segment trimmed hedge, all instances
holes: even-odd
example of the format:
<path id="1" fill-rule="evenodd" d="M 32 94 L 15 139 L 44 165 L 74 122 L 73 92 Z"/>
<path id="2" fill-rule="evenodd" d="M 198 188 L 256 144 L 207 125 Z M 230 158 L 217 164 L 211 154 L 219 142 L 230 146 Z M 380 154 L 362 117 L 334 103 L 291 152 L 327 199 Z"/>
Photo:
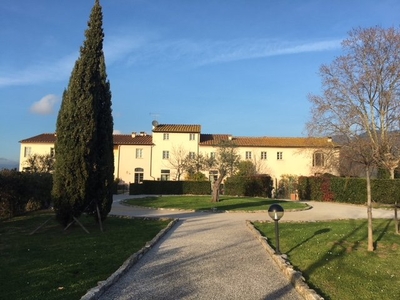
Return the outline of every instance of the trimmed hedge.
<path id="1" fill-rule="evenodd" d="M 11 218 L 17 215 L 23 214 L 27 211 L 36 210 L 49 207 L 51 202 L 52 175 L 47 173 L 29 173 L 6 170 L 0 171 L 0 218 Z"/>
<path id="2" fill-rule="evenodd" d="M 224 186 L 225 189 L 224 194 L 231 195 L 245 196 L 256 197 L 271 197 L 272 187 L 273 183 L 271 177 L 268 175 L 257 175 L 253 176 L 232 176 L 227 179 Z"/>
<path id="3" fill-rule="evenodd" d="M 137 184 L 131 183 L 129 187 L 129 195 L 138 195 L 142 194 L 151 195 L 181 195 L 185 194 L 200 195 L 209 195 L 211 192 L 211 185 L 209 181 L 156 181 L 144 180 L 142 184 Z"/>
<path id="4" fill-rule="evenodd" d="M 356 204 L 365 204 L 367 196 L 366 185 L 366 179 L 360 178 L 347 178 L 327 176 L 320 176 L 316 177 L 299 177 L 298 188 L 299 196 L 300 200 L 331 201 Z M 372 201 L 377 203 L 386 204 L 393 204 L 400 199 L 400 180 L 396 179 L 372 179 L 371 183 Z"/>

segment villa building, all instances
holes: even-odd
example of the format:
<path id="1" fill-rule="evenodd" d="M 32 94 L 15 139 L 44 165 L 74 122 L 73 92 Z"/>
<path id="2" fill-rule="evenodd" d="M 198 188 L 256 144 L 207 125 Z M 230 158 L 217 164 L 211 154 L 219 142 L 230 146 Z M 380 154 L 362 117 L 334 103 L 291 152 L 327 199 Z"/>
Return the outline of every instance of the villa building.
<path id="1" fill-rule="evenodd" d="M 114 177 L 121 179 L 124 183 L 139 182 L 146 180 L 181 180 L 185 178 L 179 174 L 174 166 L 174 161 L 188 155 L 194 157 L 199 154 L 213 156 L 217 152 L 219 144 L 223 141 L 232 141 L 237 147 L 237 151 L 242 160 L 249 160 L 253 162 L 259 174 L 269 174 L 277 182 L 285 174 L 300 176 L 308 176 L 323 173 L 337 174 L 334 164 L 328 163 L 331 157 L 338 157 L 339 149 L 330 138 L 298 138 L 276 137 L 237 137 L 227 134 L 201 134 L 201 125 L 159 124 L 154 120 L 151 135 L 143 132 L 126 135 L 118 134 L 114 135 Z M 45 133 L 20 141 L 21 145 L 19 170 L 23 172 L 26 159 L 31 155 L 36 154 L 42 155 L 47 154 L 54 155 L 54 145 L 56 141 L 56 135 Z M 210 169 L 203 172 L 210 180 L 214 180 L 219 173 L 215 170 Z"/>

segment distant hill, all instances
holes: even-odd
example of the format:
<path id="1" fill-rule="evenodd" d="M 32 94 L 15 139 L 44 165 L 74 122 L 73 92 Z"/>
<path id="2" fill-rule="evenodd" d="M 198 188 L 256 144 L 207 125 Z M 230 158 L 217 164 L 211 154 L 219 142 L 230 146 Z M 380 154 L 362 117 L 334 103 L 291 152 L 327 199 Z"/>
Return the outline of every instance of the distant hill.
<path id="1" fill-rule="evenodd" d="M 4 158 L 0 158 L 0 170 L 7 169 L 18 169 L 19 167 L 19 163 L 16 161 L 9 160 Z"/>

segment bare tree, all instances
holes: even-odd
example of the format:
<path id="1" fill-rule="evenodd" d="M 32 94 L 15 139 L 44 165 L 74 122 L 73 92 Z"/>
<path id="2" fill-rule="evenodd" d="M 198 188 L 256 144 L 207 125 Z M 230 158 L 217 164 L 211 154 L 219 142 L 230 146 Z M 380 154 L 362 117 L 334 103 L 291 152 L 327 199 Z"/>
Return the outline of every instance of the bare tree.
<path id="1" fill-rule="evenodd" d="M 34 155 L 29 156 L 25 162 L 24 163 L 25 167 L 24 168 L 25 171 L 35 173 L 39 172 L 40 173 L 49 173 L 53 171 L 54 169 L 54 161 L 55 163 L 54 156 L 53 156 L 49 154 L 42 155 L 36 154 L 32 154 Z"/>
<path id="2" fill-rule="evenodd" d="M 168 160 L 169 164 L 174 168 L 176 172 L 176 176 L 175 179 L 179 181 L 181 176 L 185 171 L 186 157 L 188 153 L 181 144 L 180 146 L 172 147 L 171 155 Z"/>
<path id="3" fill-rule="evenodd" d="M 347 142 L 345 146 L 355 153 L 358 161 L 364 165 L 367 181 L 368 248 L 368 252 L 373 250 L 371 191 L 370 184 L 371 168 L 375 165 L 384 165 L 390 169 L 398 163 L 398 149 L 397 145 L 398 133 L 400 129 L 400 88 L 400 32 L 393 28 L 385 29 L 378 27 L 363 29 L 359 28 L 350 31 L 349 36 L 342 44 L 344 55 L 338 57 L 329 65 L 323 65 L 320 69 L 320 74 L 322 78 L 323 96 L 310 95 L 309 99 L 312 105 L 312 117 L 307 126 L 311 135 L 322 134 L 330 136 L 342 136 Z"/>
<path id="4" fill-rule="evenodd" d="M 215 157 L 209 157 L 206 160 L 209 167 L 214 169 L 218 171 L 218 175 L 217 180 L 213 183 L 212 198 L 212 202 L 218 202 L 219 200 L 220 187 L 223 180 L 229 175 L 234 174 L 238 167 L 240 160 L 240 156 L 237 152 L 236 145 L 231 141 L 224 141 L 219 144 L 217 152 Z"/>

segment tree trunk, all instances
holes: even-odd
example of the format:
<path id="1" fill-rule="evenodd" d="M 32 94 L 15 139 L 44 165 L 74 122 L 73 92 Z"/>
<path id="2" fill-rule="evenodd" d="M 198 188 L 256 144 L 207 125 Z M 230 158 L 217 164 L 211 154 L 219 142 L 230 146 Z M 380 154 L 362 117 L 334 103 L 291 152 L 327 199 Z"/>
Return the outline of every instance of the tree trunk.
<path id="1" fill-rule="evenodd" d="M 214 182 L 212 194 L 212 202 L 219 202 L 219 194 L 220 186 L 224 177 L 223 176 L 219 176 L 215 182 Z"/>
<path id="2" fill-rule="evenodd" d="M 390 171 L 390 179 L 394 179 L 395 177 L 394 178 L 395 168 L 390 168 L 389 173 Z"/>
<path id="3" fill-rule="evenodd" d="M 367 250 L 370 251 L 374 251 L 373 236 L 372 216 L 372 209 L 371 190 L 370 172 L 370 168 L 368 165 L 366 168 L 367 193 L 367 207 L 368 227 L 368 245 Z"/>
<path id="4" fill-rule="evenodd" d="M 398 213 L 397 209 L 398 207 L 398 203 L 399 202 L 395 201 L 394 208 L 394 212 L 395 228 L 395 233 L 398 234 L 399 234 L 399 224 Z"/>

